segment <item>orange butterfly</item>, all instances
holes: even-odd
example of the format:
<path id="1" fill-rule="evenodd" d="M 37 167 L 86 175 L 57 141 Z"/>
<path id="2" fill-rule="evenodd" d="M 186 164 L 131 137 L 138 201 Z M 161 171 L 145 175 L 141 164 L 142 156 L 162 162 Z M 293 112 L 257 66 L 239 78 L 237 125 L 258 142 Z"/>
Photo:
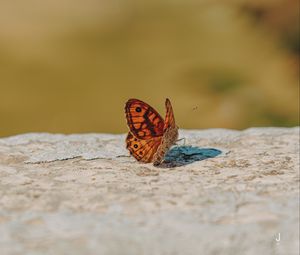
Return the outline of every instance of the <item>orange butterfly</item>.
<path id="1" fill-rule="evenodd" d="M 127 148 L 132 156 L 134 156 L 138 161 L 146 163 L 153 162 L 154 165 L 159 165 L 163 160 L 165 155 L 172 145 L 174 145 L 178 138 L 178 128 L 175 123 L 175 120 L 171 103 L 169 99 L 166 99 L 165 103 L 166 109 L 166 116 L 164 121 L 158 112 L 146 103 L 137 99 L 131 99 L 126 102 L 125 109 L 127 123 L 130 130 L 127 136 L 126 141 Z"/>

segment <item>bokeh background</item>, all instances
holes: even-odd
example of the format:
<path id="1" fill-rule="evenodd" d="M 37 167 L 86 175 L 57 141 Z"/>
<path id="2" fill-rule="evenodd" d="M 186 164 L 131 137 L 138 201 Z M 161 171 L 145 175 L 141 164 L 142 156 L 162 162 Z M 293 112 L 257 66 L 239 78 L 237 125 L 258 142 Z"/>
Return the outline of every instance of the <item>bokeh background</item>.
<path id="1" fill-rule="evenodd" d="M 240 129 L 256 126 L 298 126 L 299 102 L 299 0 L 217 0 L 213 1 L 177 0 L 171 1 L 139 0 L 88 0 L 84 1 L 68 0 L 5 0 L 0 2 L 0 137 L 27 132 L 60 132 L 65 133 L 98 132 L 118 133 L 127 131 L 123 109 L 128 98 L 135 97 L 146 101 L 164 115 L 164 101 L 167 96 L 172 101 L 178 125 L 182 128 L 211 128 L 216 127 Z"/>

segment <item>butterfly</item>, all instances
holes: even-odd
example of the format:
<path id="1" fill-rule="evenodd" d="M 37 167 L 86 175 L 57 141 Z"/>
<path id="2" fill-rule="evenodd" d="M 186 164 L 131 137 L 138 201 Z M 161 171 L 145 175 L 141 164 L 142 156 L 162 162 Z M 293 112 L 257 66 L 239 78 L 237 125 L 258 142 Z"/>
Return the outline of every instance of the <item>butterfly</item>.
<path id="1" fill-rule="evenodd" d="M 171 147 L 171 146 L 175 144 L 178 138 L 178 128 L 175 123 L 175 120 L 171 103 L 169 99 L 166 99 L 165 103 L 166 109 L 165 121 L 156 110 L 146 103 L 137 99 L 129 99 L 125 106 L 125 112 L 128 126 L 130 130 L 126 139 L 126 146 L 130 153 L 137 161 L 147 163 L 152 162 L 156 166 L 162 163 L 165 155 Z"/>

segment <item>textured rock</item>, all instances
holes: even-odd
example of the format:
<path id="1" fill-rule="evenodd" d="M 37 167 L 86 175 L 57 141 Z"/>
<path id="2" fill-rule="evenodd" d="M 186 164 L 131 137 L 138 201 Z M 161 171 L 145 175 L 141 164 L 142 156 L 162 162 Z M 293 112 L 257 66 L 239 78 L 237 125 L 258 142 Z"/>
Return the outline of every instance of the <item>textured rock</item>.
<path id="1" fill-rule="evenodd" d="M 254 128 L 242 131 L 215 129 L 199 131 L 180 131 L 180 136 L 185 138 L 186 143 L 172 149 L 167 158 L 167 163 L 158 168 L 148 164 L 139 164 L 134 159 L 129 157 L 124 145 L 124 135 L 89 134 L 79 135 L 29 134 L 0 139 L 0 254 L 129 254 L 229 254 L 299 254 L 299 128 Z"/>

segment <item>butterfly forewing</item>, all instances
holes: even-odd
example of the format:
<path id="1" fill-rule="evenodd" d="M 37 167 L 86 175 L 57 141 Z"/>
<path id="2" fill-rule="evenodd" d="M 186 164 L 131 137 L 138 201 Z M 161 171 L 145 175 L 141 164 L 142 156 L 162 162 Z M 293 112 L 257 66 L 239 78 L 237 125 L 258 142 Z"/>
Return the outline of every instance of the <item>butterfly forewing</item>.
<path id="1" fill-rule="evenodd" d="M 137 138 L 146 140 L 155 137 L 159 137 L 163 135 L 164 121 L 157 111 L 150 106 L 146 103 L 140 100 L 136 99 L 131 99 L 127 101 L 125 106 L 125 110 L 127 122 L 128 125 L 132 134 Z"/>
<path id="2" fill-rule="evenodd" d="M 176 127 L 174 114 L 173 111 L 171 103 L 169 99 L 166 99 L 165 105 L 166 109 L 166 115 L 164 123 L 164 131 L 169 128 L 171 127 L 174 128 Z"/>

